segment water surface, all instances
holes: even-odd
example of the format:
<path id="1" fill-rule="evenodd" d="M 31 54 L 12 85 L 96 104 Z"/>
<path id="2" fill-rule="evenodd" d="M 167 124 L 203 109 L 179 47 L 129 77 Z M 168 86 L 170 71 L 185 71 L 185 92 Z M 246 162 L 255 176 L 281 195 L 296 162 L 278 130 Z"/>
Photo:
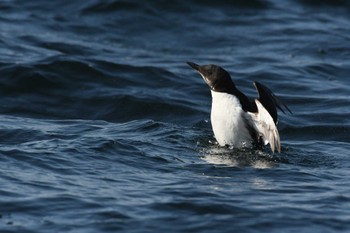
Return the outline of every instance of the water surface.
<path id="1" fill-rule="evenodd" d="M 130 1 L 39 1 L 0 1 L 0 8 L 0 209 L 0 227 L 2 232 L 206 232 L 348 232 L 350 228 L 350 135 L 350 83 L 349 75 L 350 4 L 346 1 L 312 0 L 288 1 L 271 0 L 267 1 L 166 1 L 156 0 L 148 2 Z M 255 79 L 269 87 L 293 110 L 293 115 L 280 115 L 279 127 L 282 143 L 282 153 L 278 154 L 240 149 L 221 148 L 216 145 L 209 119 L 211 102 L 210 91 L 198 74 L 185 64 L 186 60 L 202 64 L 214 63 L 222 66 L 230 72 L 238 88 L 253 98 L 257 95 L 252 83 Z"/>

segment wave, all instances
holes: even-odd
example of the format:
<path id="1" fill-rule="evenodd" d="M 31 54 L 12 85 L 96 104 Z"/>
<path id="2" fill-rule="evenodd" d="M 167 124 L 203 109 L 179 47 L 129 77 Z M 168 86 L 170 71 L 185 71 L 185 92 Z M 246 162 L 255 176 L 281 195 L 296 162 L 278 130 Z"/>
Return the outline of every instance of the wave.
<path id="1" fill-rule="evenodd" d="M 174 11 L 176 12 L 181 10 L 183 12 L 190 8 L 194 9 L 200 7 L 226 7 L 249 8 L 253 8 L 257 9 L 266 8 L 270 5 L 268 2 L 259 0 L 247 1 L 241 0 L 229 1 L 225 1 L 227 0 L 212 2 L 214 1 L 203 1 L 193 0 L 184 2 L 182 1 L 174 1 L 165 3 L 164 1 L 153 1 L 147 4 L 146 6 L 137 1 L 98 1 L 98 0 L 91 3 L 82 10 L 83 13 L 105 13 L 127 11 L 137 11 L 147 13 L 151 13 L 157 15 L 159 11 L 163 11 L 165 10 L 169 12 Z"/>
<path id="2" fill-rule="evenodd" d="M 97 61 L 83 61 L 60 59 L 31 64 L 21 65 L 14 65 L 2 64 L 0 68 L 2 75 L 0 82 L 0 91 L 3 95 L 2 102 L 4 107 L 0 110 L 4 113 L 17 115 L 25 113 L 29 114 L 65 118 L 99 119 L 115 121 L 122 121 L 136 119 L 150 119 L 172 121 L 186 121 L 192 118 L 198 109 L 188 97 L 176 89 L 187 81 L 170 72 L 160 68 L 150 67 L 141 67 Z"/>

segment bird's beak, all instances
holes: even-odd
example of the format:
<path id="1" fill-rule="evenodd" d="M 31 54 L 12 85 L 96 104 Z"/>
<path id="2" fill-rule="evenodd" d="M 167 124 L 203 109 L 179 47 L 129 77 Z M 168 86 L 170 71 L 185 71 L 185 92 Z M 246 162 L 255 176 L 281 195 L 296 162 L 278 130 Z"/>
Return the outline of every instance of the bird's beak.
<path id="1" fill-rule="evenodd" d="M 188 65 L 192 68 L 199 72 L 200 66 L 199 65 L 192 62 L 187 62 Z"/>
<path id="2" fill-rule="evenodd" d="M 195 63 L 191 62 L 187 62 L 188 65 L 199 73 L 207 84 L 210 86 L 209 82 L 207 78 L 205 76 L 206 71 L 203 68 L 203 67 Z"/>
<path id="3" fill-rule="evenodd" d="M 208 71 L 207 66 L 201 66 L 195 63 L 191 62 L 187 62 L 188 65 L 199 73 L 205 82 L 209 85 L 210 89 L 214 90 L 214 88 L 211 82 L 208 78 L 207 75 L 208 75 Z"/>

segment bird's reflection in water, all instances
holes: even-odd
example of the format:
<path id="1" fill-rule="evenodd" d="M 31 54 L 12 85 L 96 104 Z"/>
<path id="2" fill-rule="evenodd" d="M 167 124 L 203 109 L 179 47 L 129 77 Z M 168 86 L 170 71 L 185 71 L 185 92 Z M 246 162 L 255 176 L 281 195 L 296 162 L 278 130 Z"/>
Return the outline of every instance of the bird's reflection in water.
<path id="1" fill-rule="evenodd" d="M 201 152 L 202 159 L 208 163 L 218 165 L 223 165 L 235 167 L 251 167 L 259 169 L 266 169 L 276 167 L 278 166 L 280 160 L 281 159 L 267 152 L 245 148 L 239 149 L 227 147 L 220 147 L 216 145 L 212 145 L 211 147 L 203 149 Z"/>

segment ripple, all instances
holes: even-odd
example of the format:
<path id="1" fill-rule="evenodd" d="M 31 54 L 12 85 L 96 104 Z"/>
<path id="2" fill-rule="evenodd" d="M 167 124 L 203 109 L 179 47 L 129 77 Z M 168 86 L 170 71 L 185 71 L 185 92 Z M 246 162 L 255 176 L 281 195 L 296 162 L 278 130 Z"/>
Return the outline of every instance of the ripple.
<path id="1" fill-rule="evenodd" d="M 108 1 L 92 0 L 85 2 L 36 0 L 17 4 L 11 1 L 0 1 L 0 106 L 0 229 L 5 232 L 113 232 L 117 231 L 156 232 L 172 231 L 177 232 L 230 232 L 234 229 L 239 232 L 323 232 L 346 231 L 349 227 L 349 126 L 349 98 L 348 31 L 349 19 L 346 1 L 298 1 L 293 4 L 285 1 L 263 0 L 247 1 L 155 1 L 145 4 L 135 1 Z M 282 144 L 282 153 L 217 147 L 209 119 L 211 100 L 210 91 L 202 79 L 184 64 L 188 59 L 203 64 L 215 63 L 227 69 L 240 89 L 252 97 L 256 97 L 256 91 L 251 84 L 255 79 L 269 86 L 293 110 L 293 115 L 280 115 L 279 127 Z"/>

